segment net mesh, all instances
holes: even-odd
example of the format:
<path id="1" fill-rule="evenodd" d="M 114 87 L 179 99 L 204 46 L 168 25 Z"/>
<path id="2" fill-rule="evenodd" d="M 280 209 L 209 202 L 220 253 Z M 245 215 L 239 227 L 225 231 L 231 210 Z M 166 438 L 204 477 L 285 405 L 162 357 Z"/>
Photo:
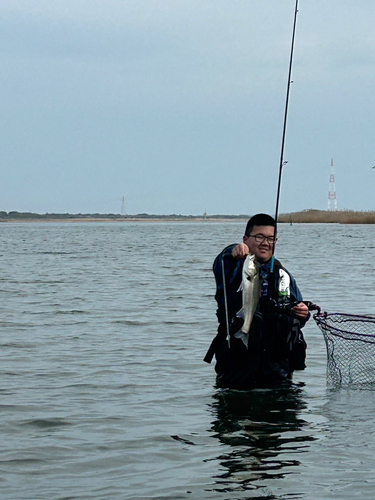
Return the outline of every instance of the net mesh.
<path id="1" fill-rule="evenodd" d="M 322 332 L 325 340 L 327 351 L 327 384 L 334 386 L 350 386 L 352 387 L 375 386 L 375 316 L 366 315 L 364 316 L 340 313 L 319 313 L 314 315 L 315 320 Z"/>

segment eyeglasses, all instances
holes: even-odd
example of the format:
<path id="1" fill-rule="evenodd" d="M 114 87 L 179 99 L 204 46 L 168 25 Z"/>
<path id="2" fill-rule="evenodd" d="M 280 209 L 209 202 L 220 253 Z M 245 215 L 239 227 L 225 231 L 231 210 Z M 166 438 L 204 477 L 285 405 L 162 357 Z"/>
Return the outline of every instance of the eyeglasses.
<path id="1" fill-rule="evenodd" d="M 262 243 L 266 240 L 269 244 L 274 244 L 277 240 L 278 239 L 273 236 L 265 236 L 262 234 L 258 234 L 254 235 L 250 235 L 247 237 L 253 237 L 257 243 Z"/>

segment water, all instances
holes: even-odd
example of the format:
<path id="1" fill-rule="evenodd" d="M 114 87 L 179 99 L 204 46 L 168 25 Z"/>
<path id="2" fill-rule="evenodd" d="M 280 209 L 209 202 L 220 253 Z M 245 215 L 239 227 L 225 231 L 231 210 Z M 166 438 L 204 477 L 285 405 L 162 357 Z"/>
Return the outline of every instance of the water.
<path id="1" fill-rule="evenodd" d="M 326 356 L 323 338 L 312 319 L 303 330 L 308 343 L 307 370 L 295 374 L 293 388 L 243 392 L 215 390 L 214 367 L 201 361 L 216 330 L 212 261 L 223 246 L 240 240 L 244 229 L 242 223 L 34 223 L 2 224 L 0 294 L 1 301 L 0 428 L 0 497 L 7 500 L 96 499 L 219 499 L 373 499 L 375 484 L 375 391 L 365 390 L 333 390 L 326 387 Z M 295 276 L 304 296 L 329 312 L 374 313 L 375 261 L 375 226 L 332 225 L 280 225 L 277 256 Z"/>

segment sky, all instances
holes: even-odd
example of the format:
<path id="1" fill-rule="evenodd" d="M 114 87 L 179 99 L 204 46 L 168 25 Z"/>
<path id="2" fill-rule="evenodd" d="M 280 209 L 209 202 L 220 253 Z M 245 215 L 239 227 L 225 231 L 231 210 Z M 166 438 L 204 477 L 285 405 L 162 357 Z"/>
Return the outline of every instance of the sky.
<path id="1" fill-rule="evenodd" d="M 127 214 L 235 214 L 274 213 L 275 207 L 295 0 L 37 0 L 14 0 L 0 3 L 0 92 L 1 210 L 43 213 L 120 213 L 124 196 Z M 283 169 L 279 212 L 284 213 L 308 209 L 327 209 L 331 163 L 333 157 L 338 209 L 375 210 L 375 123 L 375 0 L 299 0 L 284 158 L 288 162 Z"/>

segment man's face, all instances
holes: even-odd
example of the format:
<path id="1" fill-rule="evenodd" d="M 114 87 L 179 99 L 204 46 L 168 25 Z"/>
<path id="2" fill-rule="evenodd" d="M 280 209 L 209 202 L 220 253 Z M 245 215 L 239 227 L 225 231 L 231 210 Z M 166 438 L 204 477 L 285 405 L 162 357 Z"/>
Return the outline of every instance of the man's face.
<path id="1" fill-rule="evenodd" d="M 261 263 L 267 262 L 272 256 L 274 243 L 270 242 L 265 238 L 274 238 L 275 228 L 271 226 L 254 226 L 249 236 L 244 235 L 243 242 L 249 247 L 250 253 L 255 255 L 257 261 Z"/>

